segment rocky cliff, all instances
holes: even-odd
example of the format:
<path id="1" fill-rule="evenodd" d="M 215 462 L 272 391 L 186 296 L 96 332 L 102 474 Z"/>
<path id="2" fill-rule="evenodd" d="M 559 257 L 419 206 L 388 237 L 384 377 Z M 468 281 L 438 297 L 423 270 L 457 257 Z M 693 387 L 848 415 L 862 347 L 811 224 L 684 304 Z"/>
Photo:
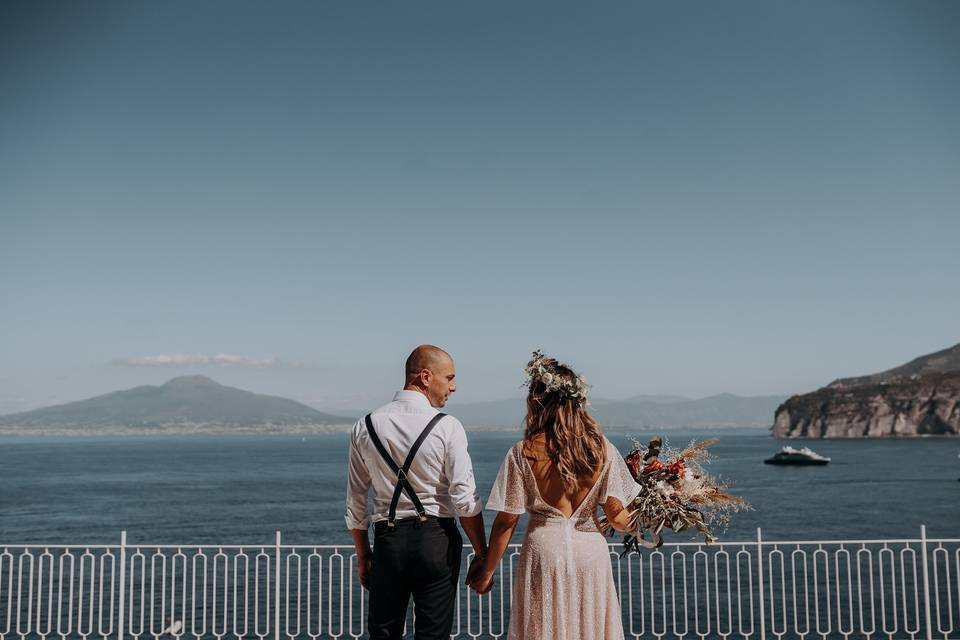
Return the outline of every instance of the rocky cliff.
<path id="1" fill-rule="evenodd" d="M 846 438 L 861 437 L 907 437 L 927 435 L 960 435 L 960 367 L 953 364 L 960 362 L 960 343 L 949 349 L 922 357 L 889 371 L 855 378 L 840 379 L 814 392 L 791 397 L 776 410 L 772 434 L 777 437 Z"/>

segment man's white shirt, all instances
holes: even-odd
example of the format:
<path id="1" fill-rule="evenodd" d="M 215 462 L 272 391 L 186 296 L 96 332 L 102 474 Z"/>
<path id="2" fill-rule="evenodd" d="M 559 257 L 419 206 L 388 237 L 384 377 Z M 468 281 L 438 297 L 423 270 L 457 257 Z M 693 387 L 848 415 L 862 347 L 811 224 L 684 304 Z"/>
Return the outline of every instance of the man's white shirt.
<path id="1" fill-rule="evenodd" d="M 482 504 L 477 490 L 464 427 L 455 417 L 447 415 L 437 423 L 416 454 L 407 477 L 427 514 L 439 517 L 473 517 L 481 511 Z M 366 529 L 371 522 L 386 520 L 398 478 L 376 449 L 366 429 L 365 421 L 362 417 L 353 427 L 350 445 L 345 522 L 349 529 Z M 402 466 L 410 449 L 426 425 L 438 412 L 421 392 L 403 390 L 396 393 L 393 401 L 375 410 L 371 415 L 373 426 L 379 438 L 397 465 Z M 397 519 L 415 516 L 416 511 L 406 492 L 401 492 L 397 510 Z M 368 492 L 373 489 L 373 511 L 368 508 Z"/>

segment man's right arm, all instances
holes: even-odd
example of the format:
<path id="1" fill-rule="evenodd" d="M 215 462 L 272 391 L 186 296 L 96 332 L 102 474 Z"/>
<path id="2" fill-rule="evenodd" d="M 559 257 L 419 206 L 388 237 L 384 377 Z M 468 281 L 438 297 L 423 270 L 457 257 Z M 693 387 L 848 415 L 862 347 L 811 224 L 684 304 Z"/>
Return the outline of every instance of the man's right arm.
<path id="1" fill-rule="evenodd" d="M 371 482 L 369 473 L 358 446 L 357 436 L 360 423 L 352 431 L 348 461 L 347 492 L 345 522 L 351 532 L 357 556 L 359 579 L 363 587 L 368 587 L 368 579 L 372 556 L 368 533 L 369 523 L 369 517 L 367 499 Z"/>
<path id="2" fill-rule="evenodd" d="M 348 529 L 368 529 L 369 525 L 368 500 L 368 492 L 371 485 L 371 478 L 358 444 L 358 439 L 359 430 L 362 426 L 362 420 L 354 427 L 351 437 L 348 459 L 347 491 L 345 520 Z"/>

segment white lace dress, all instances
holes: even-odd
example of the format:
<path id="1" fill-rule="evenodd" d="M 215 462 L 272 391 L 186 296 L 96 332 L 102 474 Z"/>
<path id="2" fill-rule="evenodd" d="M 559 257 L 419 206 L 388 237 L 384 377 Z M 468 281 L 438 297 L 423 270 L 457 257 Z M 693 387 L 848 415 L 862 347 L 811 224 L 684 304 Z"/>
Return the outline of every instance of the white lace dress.
<path id="1" fill-rule="evenodd" d="M 613 444 L 607 440 L 607 463 L 594 485 L 569 518 L 542 499 L 536 480 L 522 450 L 523 442 L 519 442 L 510 449 L 501 467 L 487 504 L 487 509 L 514 514 L 530 513 L 514 578 L 508 638 L 514 640 L 623 640 L 620 605 L 615 587 L 607 541 L 598 528 L 597 509 L 608 497 L 615 497 L 623 504 L 629 503 L 639 491 L 621 455 Z"/>

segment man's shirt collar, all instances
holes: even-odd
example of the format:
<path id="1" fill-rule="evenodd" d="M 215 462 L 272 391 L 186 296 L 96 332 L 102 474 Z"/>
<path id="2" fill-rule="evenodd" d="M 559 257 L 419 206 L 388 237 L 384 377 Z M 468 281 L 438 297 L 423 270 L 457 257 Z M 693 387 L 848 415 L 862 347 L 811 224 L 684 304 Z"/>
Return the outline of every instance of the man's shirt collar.
<path id="1" fill-rule="evenodd" d="M 401 390 L 396 392 L 394 397 L 394 401 L 406 402 L 423 407 L 431 407 L 429 399 L 421 392 L 413 390 Z"/>

